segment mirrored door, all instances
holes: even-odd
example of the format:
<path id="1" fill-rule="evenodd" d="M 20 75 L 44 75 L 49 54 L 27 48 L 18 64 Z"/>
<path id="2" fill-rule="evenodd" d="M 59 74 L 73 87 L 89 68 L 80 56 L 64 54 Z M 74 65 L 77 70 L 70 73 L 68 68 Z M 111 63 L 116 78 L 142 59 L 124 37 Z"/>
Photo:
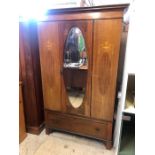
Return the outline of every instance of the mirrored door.
<path id="1" fill-rule="evenodd" d="M 64 72 L 63 76 L 64 76 L 65 87 L 67 94 L 69 103 L 71 104 L 73 108 L 79 108 L 83 103 L 84 98 L 86 90 L 87 77 L 88 69 L 88 64 L 87 49 L 85 44 L 85 40 L 83 35 L 81 31 L 78 27 L 72 27 L 69 32 L 65 44 L 64 52 L 63 67 Z"/>
<path id="2" fill-rule="evenodd" d="M 91 82 L 91 62 L 92 56 L 91 58 L 92 48 L 92 20 L 79 20 L 77 21 L 66 21 L 60 22 L 59 27 L 60 46 L 62 65 L 61 63 L 62 69 L 62 102 L 62 106 L 63 112 L 73 114 L 79 115 L 83 115 L 88 117 L 90 116 L 90 112 Z"/>

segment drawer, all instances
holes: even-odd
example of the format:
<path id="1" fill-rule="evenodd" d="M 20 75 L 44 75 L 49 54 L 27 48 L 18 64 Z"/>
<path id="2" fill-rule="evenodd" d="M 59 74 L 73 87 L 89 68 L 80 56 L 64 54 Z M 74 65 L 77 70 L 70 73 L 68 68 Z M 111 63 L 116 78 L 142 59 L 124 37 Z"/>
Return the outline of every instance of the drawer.
<path id="1" fill-rule="evenodd" d="M 97 121 L 87 118 L 85 118 L 77 116 L 67 114 L 57 113 L 58 112 L 45 111 L 46 128 L 47 127 L 53 129 L 57 129 L 67 131 L 69 132 L 78 134 L 103 140 L 107 140 L 108 126 L 106 122 Z"/>

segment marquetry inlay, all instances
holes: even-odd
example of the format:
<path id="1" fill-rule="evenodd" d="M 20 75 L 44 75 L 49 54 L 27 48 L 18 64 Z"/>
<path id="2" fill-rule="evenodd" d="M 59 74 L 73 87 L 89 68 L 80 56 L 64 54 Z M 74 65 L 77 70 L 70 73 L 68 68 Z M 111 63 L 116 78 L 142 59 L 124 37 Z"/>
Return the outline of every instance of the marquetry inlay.
<path id="1" fill-rule="evenodd" d="M 107 41 L 106 41 L 100 45 L 102 49 L 111 49 L 112 45 Z"/>
<path id="2" fill-rule="evenodd" d="M 53 43 L 52 42 L 48 40 L 47 43 L 46 47 L 47 45 L 47 49 L 51 49 L 53 47 Z"/>
<path id="3" fill-rule="evenodd" d="M 111 53 L 113 56 L 113 46 L 110 42 L 106 41 L 101 44 L 100 45 L 100 49 L 103 49 L 105 53 L 106 52 Z"/>
<path id="4" fill-rule="evenodd" d="M 67 35 L 68 34 L 68 30 L 66 28 L 64 31 L 64 35 Z"/>

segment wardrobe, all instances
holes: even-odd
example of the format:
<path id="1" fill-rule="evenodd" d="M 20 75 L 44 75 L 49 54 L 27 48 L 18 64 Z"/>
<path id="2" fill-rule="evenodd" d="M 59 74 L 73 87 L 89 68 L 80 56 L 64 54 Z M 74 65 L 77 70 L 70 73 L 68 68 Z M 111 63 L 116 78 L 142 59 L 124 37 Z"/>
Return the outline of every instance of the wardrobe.
<path id="1" fill-rule="evenodd" d="M 112 141 L 113 119 L 115 101 L 117 73 L 120 44 L 122 29 L 123 10 L 128 7 L 127 3 L 122 5 L 112 5 L 91 7 L 79 8 L 70 8 L 49 10 L 45 18 L 41 19 L 38 23 L 38 29 L 39 47 L 43 93 L 44 103 L 45 121 L 46 133 L 49 134 L 55 130 L 68 132 L 101 140 L 105 143 L 109 150 L 112 146 Z"/>
<path id="2" fill-rule="evenodd" d="M 25 124 L 26 130 L 28 133 L 35 134 L 40 134 L 44 127 L 44 114 L 43 95 L 42 90 L 41 75 L 40 62 L 39 53 L 37 31 L 37 23 L 33 21 L 26 22 L 22 21 L 20 21 L 19 26 L 19 73 L 19 78 L 22 83 L 22 88 L 21 92 L 23 96 L 23 105 L 25 117 Z"/>

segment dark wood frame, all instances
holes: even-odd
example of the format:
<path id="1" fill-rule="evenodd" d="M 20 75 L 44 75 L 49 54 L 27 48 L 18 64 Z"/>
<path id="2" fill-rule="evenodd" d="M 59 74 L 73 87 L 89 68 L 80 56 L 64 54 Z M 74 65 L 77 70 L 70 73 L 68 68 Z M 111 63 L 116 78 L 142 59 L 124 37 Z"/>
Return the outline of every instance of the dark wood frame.
<path id="1" fill-rule="evenodd" d="M 78 7 L 68 8 L 54 9 L 48 10 L 46 14 L 47 15 L 63 14 L 66 13 L 64 14 L 69 13 L 75 13 L 90 12 L 103 11 L 108 10 L 106 11 L 113 10 L 118 10 L 122 9 L 121 10 L 126 8 L 130 5 L 127 3 L 126 4 L 122 4 L 108 5 L 93 6 L 91 7 Z"/>
<path id="2" fill-rule="evenodd" d="M 22 80 L 23 84 L 23 100 L 25 112 L 26 128 L 27 132 L 35 134 L 40 134 L 44 127 L 44 115 L 43 100 L 42 89 L 41 76 L 40 65 L 39 52 L 38 45 L 37 30 L 37 26 L 35 22 L 27 22 L 29 23 L 20 22 L 19 25 L 19 46 L 20 76 L 20 80 Z"/>

